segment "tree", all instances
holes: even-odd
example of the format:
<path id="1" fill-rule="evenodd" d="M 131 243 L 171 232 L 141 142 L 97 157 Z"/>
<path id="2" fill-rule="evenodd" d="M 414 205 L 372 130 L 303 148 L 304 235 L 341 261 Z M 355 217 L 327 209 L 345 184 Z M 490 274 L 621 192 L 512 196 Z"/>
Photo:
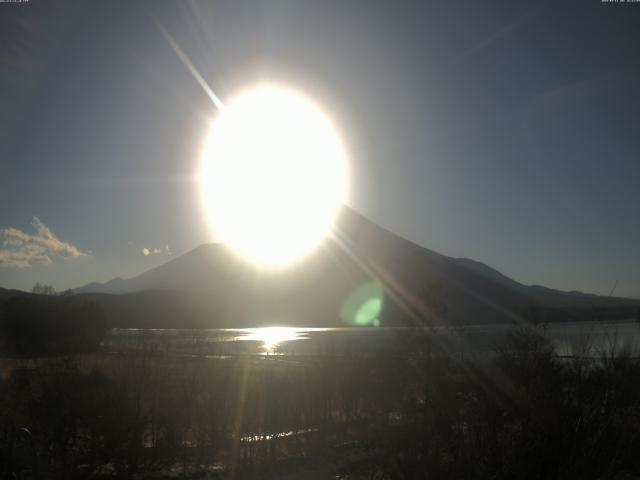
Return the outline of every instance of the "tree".
<path id="1" fill-rule="evenodd" d="M 56 291 L 53 286 L 44 284 L 40 284 L 40 282 L 37 282 L 32 289 L 32 293 L 42 295 L 55 295 Z"/>
<path id="2" fill-rule="evenodd" d="M 98 348 L 106 330 L 106 319 L 100 306 L 94 302 L 80 301 L 70 297 L 60 297 L 49 295 L 34 296 L 20 295 L 9 298 L 0 309 L 0 330 L 1 348 L 12 353 L 31 354 L 91 351 Z"/>

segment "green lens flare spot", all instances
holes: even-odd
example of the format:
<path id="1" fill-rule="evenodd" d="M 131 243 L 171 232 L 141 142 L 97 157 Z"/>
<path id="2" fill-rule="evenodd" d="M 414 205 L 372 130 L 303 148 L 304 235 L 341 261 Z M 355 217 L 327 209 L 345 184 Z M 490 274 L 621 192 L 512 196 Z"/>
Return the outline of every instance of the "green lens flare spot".
<path id="1" fill-rule="evenodd" d="M 381 298 L 373 298 L 366 301 L 358 310 L 355 316 L 355 325 L 366 325 L 373 324 L 374 320 L 376 320 L 381 310 L 382 302 Z"/>
<path id="2" fill-rule="evenodd" d="M 361 286 L 351 293 L 347 300 L 343 305 L 340 314 L 341 318 L 345 323 L 356 326 L 372 326 L 376 327 L 380 326 L 380 322 L 379 318 L 383 308 L 384 298 L 382 285 L 377 281 L 371 281 Z"/>

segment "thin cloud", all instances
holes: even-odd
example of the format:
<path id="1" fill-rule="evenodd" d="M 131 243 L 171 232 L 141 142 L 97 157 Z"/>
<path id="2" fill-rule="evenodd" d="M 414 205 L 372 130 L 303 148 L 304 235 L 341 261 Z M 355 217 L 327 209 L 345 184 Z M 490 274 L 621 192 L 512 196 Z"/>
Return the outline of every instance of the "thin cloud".
<path id="1" fill-rule="evenodd" d="M 513 21 L 492 33 L 487 37 L 460 54 L 453 60 L 453 64 L 455 65 L 468 59 L 491 47 L 495 44 L 511 35 L 531 19 L 539 10 L 530 10 Z"/>
<path id="2" fill-rule="evenodd" d="M 65 258 L 77 258 L 87 255 L 72 244 L 60 240 L 39 218 L 34 216 L 31 223 L 37 234 L 32 235 L 13 227 L 0 230 L 0 242 L 2 246 L 0 250 L 0 268 L 26 268 L 36 265 L 45 265 L 53 263 L 52 257 L 57 256 Z"/>
<path id="3" fill-rule="evenodd" d="M 151 248 L 143 247 L 142 252 L 144 256 L 157 255 L 163 254 L 163 253 L 167 255 L 171 255 L 171 252 L 168 245 L 167 246 L 166 244 L 165 249 L 157 248 Z"/>

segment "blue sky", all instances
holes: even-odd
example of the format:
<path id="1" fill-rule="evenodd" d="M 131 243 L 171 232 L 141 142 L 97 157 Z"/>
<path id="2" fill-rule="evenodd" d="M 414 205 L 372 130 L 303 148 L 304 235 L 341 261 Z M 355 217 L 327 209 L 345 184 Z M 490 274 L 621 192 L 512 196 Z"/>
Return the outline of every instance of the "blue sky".
<path id="1" fill-rule="evenodd" d="M 112 2 L 44 3 L 0 3 L 0 227 L 35 235 L 34 215 L 51 234 L 49 264 L 0 268 L 0 286 L 28 289 L 38 280 L 62 289 L 139 273 L 211 239 L 194 182 L 200 146 L 216 109 L 173 52 L 153 22 L 155 17 L 173 36 L 222 100 L 243 88 L 265 80 L 288 84 L 307 93 L 330 114 L 348 145 L 352 175 L 350 205 L 386 228 L 441 253 L 478 259 L 523 283 L 608 294 L 617 280 L 617 295 L 640 296 L 640 33 L 640 4 L 609 4 L 594 0 L 539 2 L 303 2 L 290 0 L 250 2 Z M 73 253 L 53 240 L 78 249 Z"/>

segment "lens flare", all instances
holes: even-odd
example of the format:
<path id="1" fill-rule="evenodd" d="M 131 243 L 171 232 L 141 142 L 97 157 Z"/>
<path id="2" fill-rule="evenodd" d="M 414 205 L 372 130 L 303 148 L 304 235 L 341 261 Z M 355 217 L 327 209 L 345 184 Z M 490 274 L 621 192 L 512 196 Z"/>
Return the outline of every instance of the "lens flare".
<path id="1" fill-rule="evenodd" d="M 380 317 L 384 303 L 384 291 L 382 285 L 377 281 L 371 281 L 361 286 L 352 292 L 342 307 L 340 314 L 341 318 L 345 323 L 356 326 L 372 326 L 376 327 L 380 326 Z"/>

